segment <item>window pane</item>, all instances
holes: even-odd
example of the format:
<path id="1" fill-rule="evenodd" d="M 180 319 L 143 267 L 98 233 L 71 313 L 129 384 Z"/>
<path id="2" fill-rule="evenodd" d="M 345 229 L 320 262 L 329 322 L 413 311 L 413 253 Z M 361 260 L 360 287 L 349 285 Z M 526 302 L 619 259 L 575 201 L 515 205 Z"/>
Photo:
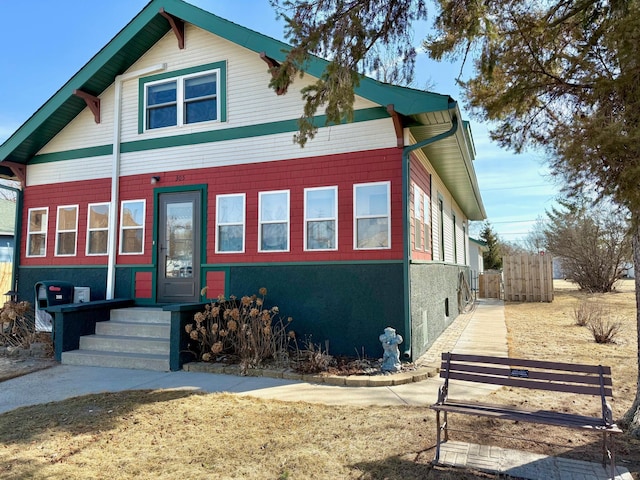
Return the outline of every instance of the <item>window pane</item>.
<path id="1" fill-rule="evenodd" d="M 191 101 L 185 105 L 185 123 L 189 124 L 192 123 L 196 123 L 205 121 L 216 120 L 217 116 L 217 103 L 216 99 L 205 99 L 207 100 Z"/>
<path id="2" fill-rule="evenodd" d="M 65 207 L 58 209 L 58 230 L 76 230 L 76 214 L 77 210 L 76 207 Z"/>
<path id="3" fill-rule="evenodd" d="M 129 229 L 122 232 L 123 239 L 122 246 L 122 253 L 142 253 L 142 229 Z"/>
<path id="4" fill-rule="evenodd" d="M 388 205 L 387 192 L 388 185 L 381 184 L 380 185 L 360 186 L 356 188 L 356 216 L 388 215 Z"/>
<path id="5" fill-rule="evenodd" d="M 144 218 L 143 220 L 144 202 L 130 202 L 123 205 L 123 217 L 122 222 L 123 226 L 134 227 L 143 226 Z"/>
<path id="6" fill-rule="evenodd" d="M 108 231 L 95 231 L 89 233 L 89 241 L 88 254 L 107 254 L 107 243 Z"/>
<path id="7" fill-rule="evenodd" d="M 199 77 L 186 79 L 184 84 L 185 92 L 185 99 L 191 99 L 199 97 L 215 95 L 217 93 L 216 76 L 214 73 Z"/>
<path id="8" fill-rule="evenodd" d="M 147 105 L 150 106 L 168 103 L 176 102 L 177 98 L 176 89 L 176 81 L 172 81 L 166 83 L 149 86 L 147 88 Z"/>
<path id="9" fill-rule="evenodd" d="M 243 226 L 220 226 L 218 232 L 219 237 L 218 240 L 218 247 L 220 252 L 243 252 Z"/>
<path id="10" fill-rule="evenodd" d="M 45 256 L 45 244 L 46 236 L 43 234 L 30 234 L 29 237 L 29 256 Z"/>
<path id="11" fill-rule="evenodd" d="M 218 197 L 218 224 L 242 223 L 244 216 L 244 197 L 240 196 L 231 196 L 227 197 Z"/>
<path id="12" fill-rule="evenodd" d="M 331 220 L 332 221 L 316 221 L 308 222 L 307 227 L 307 248 L 312 250 L 315 249 L 335 249 L 335 221 Z"/>
<path id="13" fill-rule="evenodd" d="M 263 194 L 261 197 L 261 216 L 260 214 L 261 221 L 286 221 L 288 217 L 288 192 L 282 192 L 278 193 Z"/>
<path id="14" fill-rule="evenodd" d="M 374 218 L 372 219 L 359 219 L 357 222 L 357 248 L 385 248 L 389 246 L 388 231 L 388 218 Z"/>
<path id="15" fill-rule="evenodd" d="M 266 224 L 262 225 L 261 246 L 261 250 L 265 251 L 274 250 L 287 250 L 288 247 L 287 242 L 287 223 L 274 223 L 272 224 Z"/>
<path id="16" fill-rule="evenodd" d="M 57 251 L 57 255 L 75 255 L 76 237 L 76 232 L 68 232 L 66 233 L 59 233 L 58 236 Z"/>
<path id="17" fill-rule="evenodd" d="M 89 215 L 89 229 L 95 229 L 108 228 L 109 214 L 109 205 L 94 205 L 90 206 Z"/>
<path id="18" fill-rule="evenodd" d="M 42 232 L 46 231 L 47 215 L 45 210 L 35 210 L 30 212 L 30 216 L 29 231 L 32 232 Z"/>
<path id="19" fill-rule="evenodd" d="M 306 218 L 310 219 L 335 218 L 335 189 L 326 189 L 324 190 L 311 190 L 307 191 L 306 206 L 307 210 L 306 214 Z"/>
<path id="20" fill-rule="evenodd" d="M 148 110 L 147 128 L 151 129 L 169 126 L 175 126 L 177 123 L 177 105 L 169 105 L 169 106 L 153 108 Z"/>

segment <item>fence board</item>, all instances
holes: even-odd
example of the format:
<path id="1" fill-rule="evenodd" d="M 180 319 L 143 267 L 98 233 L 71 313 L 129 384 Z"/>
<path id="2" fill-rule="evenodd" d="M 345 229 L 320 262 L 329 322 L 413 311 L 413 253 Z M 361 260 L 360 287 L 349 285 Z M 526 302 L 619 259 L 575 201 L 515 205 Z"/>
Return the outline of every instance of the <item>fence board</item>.
<path id="1" fill-rule="evenodd" d="M 553 278 L 552 257 L 548 255 L 517 255 L 503 257 L 504 297 L 505 301 L 526 302 L 549 302 L 553 301 Z"/>

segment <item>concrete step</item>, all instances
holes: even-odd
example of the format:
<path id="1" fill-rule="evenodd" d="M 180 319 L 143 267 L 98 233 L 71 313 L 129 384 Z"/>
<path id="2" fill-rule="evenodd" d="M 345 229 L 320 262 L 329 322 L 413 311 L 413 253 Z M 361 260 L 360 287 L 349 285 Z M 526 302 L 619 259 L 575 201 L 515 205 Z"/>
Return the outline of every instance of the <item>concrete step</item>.
<path id="1" fill-rule="evenodd" d="M 125 368 L 158 371 L 170 371 L 169 355 L 157 355 L 137 353 L 128 353 L 110 352 L 86 350 L 76 350 L 62 353 L 61 364 L 71 365 L 94 366 L 116 368 Z"/>
<path id="2" fill-rule="evenodd" d="M 170 325 L 150 323 L 128 322 L 110 320 L 96 323 L 96 335 L 121 336 L 169 339 L 170 337 Z"/>
<path id="3" fill-rule="evenodd" d="M 162 355 L 169 355 L 170 351 L 170 344 L 169 339 L 149 337 L 136 337 L 117 335 L 89 335 L 80 338 L 80 350 L 106 351 L 128 353 L 138 353 Z"/>
<path id="4" fill-rule="evenodd" d="M 141 323 L 170 324 L 171 318 L 171 312 L 164 311 L 160 308 L 146 307 L 130 307 L 132 308 L 115 309 L 111 311 L 110 316 L 111 321 L 131 323 Z"/>

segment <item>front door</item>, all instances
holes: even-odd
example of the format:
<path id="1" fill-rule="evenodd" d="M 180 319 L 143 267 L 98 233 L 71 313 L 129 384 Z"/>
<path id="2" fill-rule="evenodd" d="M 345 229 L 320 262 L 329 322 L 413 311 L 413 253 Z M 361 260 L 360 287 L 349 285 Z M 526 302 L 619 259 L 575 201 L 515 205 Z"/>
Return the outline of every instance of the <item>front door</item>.
<path id="1" fill-rule="evenodd" d="M 158 261 L 157 288 L 157 302 L 162 303 L 186 303 L 199 301 L 200 295 L 200 243 L 201 193 L 196 191 L 189 192 L 161 193 L 159 199 L 157 257 Z"/>

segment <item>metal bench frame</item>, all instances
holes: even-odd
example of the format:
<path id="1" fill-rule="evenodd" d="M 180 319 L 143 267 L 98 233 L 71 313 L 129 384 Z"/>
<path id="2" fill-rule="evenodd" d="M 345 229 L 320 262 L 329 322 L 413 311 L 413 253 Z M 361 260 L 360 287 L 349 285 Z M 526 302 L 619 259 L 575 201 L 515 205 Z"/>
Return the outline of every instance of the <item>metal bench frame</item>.
<path id="1" fill-rule="evenodd" d="M 448 413 L 456 413 L 490 417 L 497 419 L 552 425 L 601 433 L 603 438 L 603 468 L 609 463 L 612 478 L 615 478 L 615 458 L 612 434 L 623 433 L 613 421 L 612 410 L 606 398 L 612 398 L 611 368 L 598 365 L 589 365 L 475 355 L 453 354 L 448 352 L 442 354 L 440 375 L 445 381 L 439 390 L 437 402 L 429 407 L 436 411 L 436 420 L 437 432 L 435 462 L 439 461 L 441 443 L 448 441 Z M 601 418 L 548 410 L 527 410 L 511 406 L 486 404 L 450 399 L 448 396 L 450 380 L 588 395 L 600 397 L 602 412 Z"/>

